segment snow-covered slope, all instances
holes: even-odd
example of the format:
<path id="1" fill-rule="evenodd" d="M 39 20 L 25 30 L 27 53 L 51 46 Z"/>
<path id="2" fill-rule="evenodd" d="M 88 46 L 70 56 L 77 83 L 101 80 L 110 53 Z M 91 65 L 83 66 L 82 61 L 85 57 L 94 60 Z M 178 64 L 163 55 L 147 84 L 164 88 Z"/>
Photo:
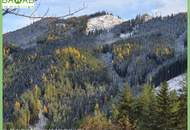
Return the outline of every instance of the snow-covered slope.
<path id="1" fill-rule="evenodd" d="M 187 74 L 184 74 L 180 75 L 171 79 L 167 81 L 169 88 L 170 91 L 175 90 L 176 90 L 178 93 L 180 89 L 182 89 L 185 79 L 185 75 Z M 160 86 L 155 89 L 157 90 L 161 89 L 160 88 Z"/>
<path id="2" fill-rule="evenodd" d="M 180 75 L 172 79 L 171 79 L 168 81 L 167 82 L 170 89 L 170 90 L 174 90 L 178 91 L 183 87 L 183 83 L 185 80 L 185 74 L 181 74 L 183 75 Z"/>
<path id="3" fill-rule="evenodd" d="M 109 15 L 111 14 L 105 14 L 107 15 L 100 16 L 93 18 L 92 18 L 88 20 L 86 32 L 89 33 L 87 32 L 92 32 L 96 30 L 109 29 L 110 29 L 116 25 L 120 24 L 125 21 L 123 21 L 123 20 L 115 16 Z"/>

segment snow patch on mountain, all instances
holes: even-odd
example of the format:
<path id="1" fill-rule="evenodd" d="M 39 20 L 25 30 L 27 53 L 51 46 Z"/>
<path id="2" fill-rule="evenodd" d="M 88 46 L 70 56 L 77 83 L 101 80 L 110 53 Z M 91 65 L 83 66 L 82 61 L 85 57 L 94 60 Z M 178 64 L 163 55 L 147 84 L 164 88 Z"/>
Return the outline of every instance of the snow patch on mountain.
<path id="1" fill-rule="evenodd" d="M 184 84 L 184 81 L 186 81 L 185 78 L 186 78 L 186 74 L 182 74 L 180 75 L 175 77 L 167 81 L 168 85 L 170 91 L 175 90 L 178 92 L 181 90 Z M 160 87 L 159 85 L 156 89 L 156 91 L 159 91 Z"/>
<path id="2" fill-rule="evenodd" d="M 109 14 L 105 14 L 107 15 L 100 16 L 93 18 L 89 19 L 87 25 L 86 33 L 87 31 L 87 33 L 96 31 L 97 30 L 108 30 L 114 27 L 115 26 L 120 24 L 124 22 L 125 21 L 115 16 Z"/>
<path id="3" fill-rule="evenodd" d="M 120 36 L 121 39 L 126 39 L 133 35 L 134 33 L 135 32 L 132 32 L 128 33 L 121 33 Z"/>
<path id="4" fill-rule="evenodd" d="M 168 81 L 167 82 L 170 90 L 173 90 L 180 91 L 178 90 L 182 89 L 183 85 L 183 83 L 185 80 L 185 74 L 181 74 L 183 75 L 180 75 L 176 77 L 175 77 L 172 79 Z"/>

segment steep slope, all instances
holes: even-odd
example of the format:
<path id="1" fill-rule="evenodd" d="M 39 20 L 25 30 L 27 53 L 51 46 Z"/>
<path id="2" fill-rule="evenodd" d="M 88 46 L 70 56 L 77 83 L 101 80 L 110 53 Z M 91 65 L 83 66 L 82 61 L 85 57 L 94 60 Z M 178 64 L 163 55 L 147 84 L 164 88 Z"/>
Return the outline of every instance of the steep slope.
<path id="1" fill-rule="evenodd" d="M 46 35 L 44 34 L 48 32 L 49 23 L 50 23 L 56 19 L 57 18 L 47 18 L 40 20 L 28 26 L 21 29 L 19 29 L 15 31 L 4 34 L 3 38 L 4 44 L 15 44 L 13 45 L 18 46 L 24 48 L 28 48 L 28 47 L 36 45 L 37 39 L 39 36 Z"/>
<path id="2" fill-rule="evenodd" d="M 59 19 L 55 18 L 49 19 L 43 19 L 27 27 L 4 35 L 4 91 L 4 118 L 5 126 L 24 127 L 28 128 L 29 125 L 35 126 L 44 127 L 44 124 L 39 124 L 42 120 L 47 119 L 46 128 L 74 128 L 76 123 L 85 116 L 93 112 L 94 107 L 97 102 L 100 106 L 100 108 L 107 112 L 108 110 L 107 106 L 112 103 L 113 97 L 118 98 L 126 82 L 133 88 L 133 92 L 137 95 L 142 88 L 143 84 L 148 82 L 157 86 L 162 82 L 170 79 L 185 72 L 187 59 L 186 54 L 186 34 L 187 30 L 186 25 L 187 21 L 186 14 L 183 13 L 172 16 L 151 18 L 138 17 L 132 20 L 124 21 L 116 17 L 106 13 L 98 13 L 93 15 L 77 17 L 73 17 L 68 19 Z M 29 122 L 22 122 L 29 113 L 30 115 Z"/>
<path id="3" fill-rule="evenodd" d="M 71 41 L 78 38 L 89 40 L 89 36 L 87 37 L 85 36 L 92 32 L 97 33 L 98 31 L 110 29 L 117 25 L 122 23 L 124 21 L 119 18 L 105 12 L 98 12 L 98 13 L 91 15 L 87 15 L 79 17 L 74 17 L 66 19 L 57 18 L 55 17 L 42 19 L 28 26 L 18 30 L 4 34 L 4 44 L 12 44 L 14 45 L 25 49 L 26 48 L 34 47 L 39 43 L 50 41 L 54 42 L 57 40 L 66 40 L 64 39 L 71 40 Z M 95 35 L 91 37 L 94 38 L 96 34 Z"/>

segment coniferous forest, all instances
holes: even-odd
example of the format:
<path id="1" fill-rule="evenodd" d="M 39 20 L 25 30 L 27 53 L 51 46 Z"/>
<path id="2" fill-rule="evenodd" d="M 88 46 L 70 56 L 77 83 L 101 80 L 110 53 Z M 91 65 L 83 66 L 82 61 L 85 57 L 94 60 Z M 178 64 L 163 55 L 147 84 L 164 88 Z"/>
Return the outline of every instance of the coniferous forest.
<path id="1" fill-rule="evenodd" d="M 4 49 L 4 59 L 3 106 L 4 130 L 17 129 L 35 129 L 39 130 L 50 129 L 112 130 L 187 130 L 187 88 L 186 84 L 187 40 L 187 13 L 181 13 L 165 16 L 150 16 L 149 14 L 139 15 L 132 19 L 124 21 L 110 13 L 104 11 L 93 14 L 63 19 L 55 17 L 48 17 L 35 22 L 30 25 L 12 32 L 7 33 L 3 35 Z M 98 22 L 104 22 L 105 26 L 112 20 L 114 25 L 110 28 L 102 27 Z M 172 82 L 175 77 L 183 77 L 177 84 Z M 90 26 L 93 20 L 98 21 L 96 26 Z M 17 34 L 23 34 L 18 36 Z"/>

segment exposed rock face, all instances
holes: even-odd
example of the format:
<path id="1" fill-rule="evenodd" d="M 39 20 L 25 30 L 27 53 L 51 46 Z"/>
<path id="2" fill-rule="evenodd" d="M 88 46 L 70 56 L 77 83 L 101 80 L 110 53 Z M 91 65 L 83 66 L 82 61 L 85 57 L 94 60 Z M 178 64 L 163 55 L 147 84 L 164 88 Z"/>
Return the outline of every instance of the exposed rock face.
<path id="1" fill-rule="evenodd" d="M 101 16 L 93 18 L 92 18 L 88 20 L 86 32 L 88 33 L 90 32 L 94 32 L 95 30 L 99 30 L 110 29 L 116 25 L 118 25 L 124 22 L 123 20 L 115 16 L 113 16 L 108 14 L 106 15 Z"/>

